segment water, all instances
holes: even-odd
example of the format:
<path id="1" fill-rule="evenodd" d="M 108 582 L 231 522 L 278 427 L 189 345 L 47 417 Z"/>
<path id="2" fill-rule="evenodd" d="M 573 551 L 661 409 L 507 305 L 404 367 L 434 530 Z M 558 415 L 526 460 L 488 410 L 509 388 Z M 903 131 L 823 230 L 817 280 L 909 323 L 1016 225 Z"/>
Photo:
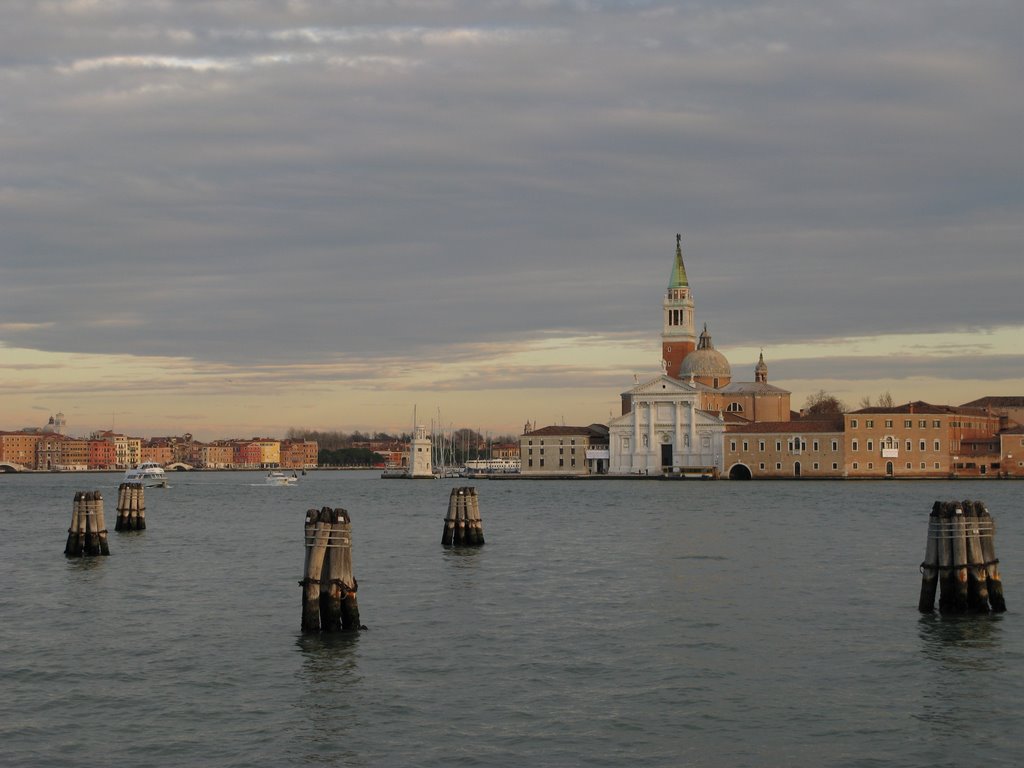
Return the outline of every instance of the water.
<path id="1" fill-rule="evenodd" d="M 170 488 L 146 490 L 148 531 L 115 534 L 117 474 L 0 476 L 0 764 L 7 766 L 900 766 L 1017 765 L 1024 714 L 1024 531 L 1019 514 L 1024 485 L 1012 482 L 828 482 L 476 481 L 487 544 L 478 550 L 445 550 L 440 541 L 450 488 L 468 481 L 381 481 L 376 474 L 319 472 L 291 488 L 262 487 L 262 473 L 173 473 Z M 919 572 L 933 500 L 984 499 L 998 524 L 996 546 L 1010 611 L 1003 615 L 956 619 L 918 614 Z M 300 634 L 304 512 L 324 505 L 345 507 L 353 518 L 353 557 L 365 632 L 341 637 Z M 63 553 L 75 490 L 103 491 L 112 556 L 68 561 Z"/>

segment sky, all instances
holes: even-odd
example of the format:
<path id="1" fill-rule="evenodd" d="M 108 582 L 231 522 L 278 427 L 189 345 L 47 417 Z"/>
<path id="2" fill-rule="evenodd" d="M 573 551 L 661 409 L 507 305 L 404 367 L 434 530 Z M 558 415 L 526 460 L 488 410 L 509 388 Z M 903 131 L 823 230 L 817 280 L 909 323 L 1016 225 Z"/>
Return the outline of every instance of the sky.
<path id="1" fill-rule="evenodd" d="M 518 435 L 525 425 L 606 423 L 633 382 L 660 374 L 661 309 L 680 232 L 699 330 L 705 323 L 739 381 L 748 381 L 763 350 L 771 383 L 791 391 L 794 409 L 823 388 L 854 408 L 865 397 L 955 405 L 986 395 L 1024 395 L 1024 45 L 1024 5 L 1016 0 L 768 0 L 622 0 L 5 0 L 0 51 L 0 430 L 41 425 L 61 411 L 72 435 L 110 428 L 140 436 L 192 433 L 198 438 L 284 435 L 288 429 L 407 431 L 415 421 Z"/>

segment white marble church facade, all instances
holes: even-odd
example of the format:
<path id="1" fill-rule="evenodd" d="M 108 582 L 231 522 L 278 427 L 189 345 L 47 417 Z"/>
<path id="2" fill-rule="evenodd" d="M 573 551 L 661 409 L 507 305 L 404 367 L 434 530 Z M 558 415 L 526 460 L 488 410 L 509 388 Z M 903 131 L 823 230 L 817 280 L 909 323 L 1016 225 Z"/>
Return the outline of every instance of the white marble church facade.
<path id="1" fill-rule="evenodd" d="M 609 422 L 609 475 L 645 475 L 676 474 L 713 468 L 719 472 L 723 471 L 723 444 L 724 422 L 720 414 L 700 410 L 700 392 L 695 386 L 663 374 L 655 379 L 639 384 L 623 395 L 624 413 Z"/>

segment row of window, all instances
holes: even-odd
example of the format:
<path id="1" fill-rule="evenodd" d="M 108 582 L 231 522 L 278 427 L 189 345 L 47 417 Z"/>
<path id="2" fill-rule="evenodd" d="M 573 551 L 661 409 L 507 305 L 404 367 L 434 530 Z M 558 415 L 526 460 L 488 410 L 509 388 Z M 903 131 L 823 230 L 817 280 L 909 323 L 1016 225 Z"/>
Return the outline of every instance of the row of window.
<path id="1" fill-rule="evenodd" d="M 564 455 L 564 447 L 559 447 L 558 451 L 559 455 Z M 533 455 L 533 448 L 528 448 L 528 455 L 531 456 Z M 544 449 L 542 446 L 539 450 L 539 453 L 542 457 L 544 454 Z M 575 447 L 570 448 L 571 455 L 575 456 Z"/>
<path id="2" fill-rule="evenodd" d="M 872 428 L 876 425 L 874 419 L 865 419 L 865 428 Z M 928 428 L 928 419 L 920 419 L 918 422 L 918 428 Z M 905 419 L 903 423 L 904 428 L 913 428 L 913 419 Z M 884 426 L 887 428 L 892 428 L 894 423 L 893 419 L 884 419 Z M 941 420 L 932 420 L 931 424 L 932 428 L 941 428 L 942 424 Z M 850 419 L 850 428 L 858 428 L 859 419 Z"/>
<path id="3" fill-rule="evenodd" d="M 859 470 L 859 462 L 853 462 L 851 466 L 853 470 Z M 927 462 L 920 462 L 920 470 L 927 470 Z M 873 462 L 868 462 L 866 465 L 866 469 L 870 470 L 874 468 Z M 939 462 L 934 462 L 934 469 L 938 471 L 941 467 Z M 906 462 L 906 469 L 910 470 L 913 469 L 911 462 Z"/>
<path id="4" fill-rule="evenodd" d="M 534 462 L 532 458 L 527 459 L 527 467 L 532 468 L 534 467 Z M 538 467 L 541 468 L 545 467 L 545 459 L 540 457 Z M 574 456 L 570 462 L 570 468 L 576 468 L 576 460 Z M 561 468 L 565 466 L 564 459 L 560 457 L 558 465 Z"/>
<path id="5" fill-rule="evenodd" d="M 781 462 L 776 462 L 775 467 L 776 471 L 781 471 L 783 466 Z M 812 466 L 814 470 L 820 470 L 820 462 L 814 462 Z M 838 469 L 838 463 L 834 462 L 830 465 L 832 470 L 837 471 Z M 759 468 L 762 472 L 766 469 L 766 464 L 762 462 L 759 464 Z"/>
<path id="6" fill-rule="evenodd" d="M 890 437 L 878 442 L 881 448 L 894 449 L 898 448 L 898 441 Z M 933 451 L 938 452 L 941 450 L 941 441 L 936 438 L 933 442 Z M 927 451 L 927 442 L 924 438 L 919 441 L 919 450 L 923 452 Z M 874 450 L 874 441 L 869 438 L 866 442 L 866 450 L 870 452 Z M 859 451 L 859 441 L 855 439 L 851 441 L 851 451 Z M 910 452 L 913 448 L 913 441 L 909 439 L 905 441 L 905 451 Z"/>
<path id="7" fill-rule="evenodd" d="M 787 440 L 787 450 L 791 452 L 802 452 L 807 450 L 807 445 L 806 441 L 798 437 Z M 766 441 L 758 440 L 758 451 L 763 453 L 766 449 Z M 817 453 L 820 449 L 820 444 L 818 440 L 812 440 L 812 450 Z M 736 440 L 730 440 L 730 451 L 736 453 L 738 444 Z M 838 440 L 833 439 L 831 442 L 831 451 L 835 452 L 839 450 L 838 445 Z M 742 451 L 747 452 L 750 450 L 748 440 L 742 440 Z M 775 440 L 775 451 L 782 451 L 782 440 Z"/>
<path id="8" fill-rule="evenodd" d="M 786 445 L 789 452 L 803 452 L 807 450 L 807 442 L 799 438 L 788 439 Z M 879 441 L 879 448 L 898 449 L 900 443 L 891 436 Z M 866 442 L 866 449 L 869 453 L 874 450 L 874 440 L 869 438 Z M 941 449 L 941 441 L 936 438 L 933 442 L 933 450 L 938 453 Z M 820 444 L 818 440 L 812 440 L 812 451 L 816 453 L 820 451 Z M 919 442 L 919 451 L 927 451 L 927 441 L 922 438 Z M 855 439 L 850 442 L 852 451 L 859 451 L 859 440 Z M 734 453 L 737 451 L 738 441 L 730 440 L 730 451 Z M 762 452 L 766 451 L 766 441 L 760 440 L 758 444 L 758 451 Z M 782 440 L 775 440 L 775 452 L 782 452 Z M 908 439 L 905 443 L 905 449 L 909 452 L 913 450 L 913 441 Z M 750 451 L 749 441 L 742 440 L 742 452 Z M 838 440 L 831 440 L 831 450 L 834 452 L 838 451 Z"/>
<path id="9" fill-rule="evenodd" d="M 775 462 L 775 470 L 780 472 L 783 468 L 782 462 Z M 820 462 L 814 462 L 812 466 L 814 470 L 820 470 Z M 858 462 L 852 462 L 852 469 L 857 471 L 860 467 Z M 838 471 L 838 463 L 833 462 L 830 468 L 834 471 Z M 766 464 L 763 462 L 759 464 L 759 470 L 766 471 Z M 920 462 L 920 470 L 926 470 L 927 466 L 926 462 Z M 874 468 L 873 462 L 866 463 L 866 469 L 870 470 Z M 912 471 L 913 467 L 911 462 L 906 462 L 905 468 Z M 940 470 L 940 462 L 934 462 L 934 469 Z"/>

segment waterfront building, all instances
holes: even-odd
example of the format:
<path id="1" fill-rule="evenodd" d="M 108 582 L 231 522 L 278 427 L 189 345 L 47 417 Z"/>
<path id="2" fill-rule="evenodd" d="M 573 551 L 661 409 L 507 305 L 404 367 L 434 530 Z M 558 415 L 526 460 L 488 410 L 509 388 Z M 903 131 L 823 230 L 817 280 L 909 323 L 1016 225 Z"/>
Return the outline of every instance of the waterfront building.
<path id="1" fill-rule="evenodd" d="M 605 474 L 609 471 L 608 458 L 608 428 L 598 423 L 587 426 L 550 426 L 526 431 L 520 437 L 519 446 L 520 474 L 526 476 L 579 476 Z"/>
<path id="2" fill-rule="evenodd" d="M 194 461 L 198 466 L 208 469 L 225 469 L 233 466 L 236 458 L 236 447 L 233 443 L 222 441 L 217 441 L 209 444 L 197 444 L 198 449 L 194 454 Z"/>
<path id="3" fill-rule="evenodd" d="M 622 414 L 610 420 L 608 427 L 609 475 L 656 475 L 711 471 L 717 475 L 723 468 L 722 452 L 724 424 L 723 415 L 701 409 L 701 390 L 695 385 L 675 379 L 667 374 L 638 384 L 622 395 Z"/>
<path id="4" fill-rule="evenodd" d="M 1020 478 L 1024 476 L 1024 427 L 1013 427 L 1000 433 L 999 437 L 1000 443 L 1000 476 Z"/>
<path id="5" fill-rule="evenodd" d="M 845 475 L 844 452 L 844 424 L 842 414 L 821 420 L 801 419 L 773 422 L 735 422 L 727 425 L 724 437 L 725 445 L 725 476 L 730 479 L 841 478 Z"/>
<path id="6" fill-rule="evenodd" d="M 134 438 L 108 430 L 92 433 L 91 439 L 108 441 L 114 445 L 115 459 L 115 469 L 125 469 L 135 467 L 141 462 L 141 438 Z"/>
<path id="7" fill-rule="evenodd" d="M 0 433 L 0 463 L 4 463 L 27 469 L 35 469 L 36 453 L 36 446 L 42 435 L 38 433 L 31 433 L 24 431 Z"/>
<path id="8" fill-rule="evenodd" d="M 71 438 L 58 433 L 43 433 L 35 447 L 36 454 L 34 464 L 34 469 L 54 471 L 62 470 L 66 471 L 83 470 L 88 469 L 89 453 L 89 444 L 87 440 Z"/>
<path id="9" fill-rule="evenodd" d="M 117 457 L 115 445 L 112 441 L 103 439 L 94 439 L 90 438 L 88 442 L 88 465 L 90 469 L 104 470 L 115 469 L 117 462 Z"/>
<path id="10" fill-rule="evenodd" d="M 984 409 L 933 405 L 920 400 L 893 407 L 868 407 L 844 414 L 844 435 L 847 478 L 913 477 L 967 477 L 997 474 L 1001 463 L 998 437 L 1001 417 Z"/>
<path id="11" fill-rule="evenodd" d="M 299 440 L 285 440 L 280 443 L 280 464 L 281 468 L 297 469 L 317 466 L 318 458 L 318 445 L 315 441 Z"/>
<path id="12" fill-rule="evenodd" d="M 253 438 L 253 443 L 259 446 L 260 452 L 259 464 L 260 468 L 276 468 L 280 466 L 280 443 L 278 440 L 269 438 Z"/>
<path id="13" fill-rule="evenodd" d="M 170 444 L 161 440 L 143 440 L 140 450 L 141 462 L 155 462 L 164 467 L 173 461 L 173 451 Z"/>
<path id="14" fill-rule="evenodd" d="M 234 452 L 233 463 L 236 468 L 249 469 L 257 469 L 261 468 L 262 456 L 262 451 L 260 442 L 253 440 L 251 441 L 237 441 L 234 445 Z"/>

